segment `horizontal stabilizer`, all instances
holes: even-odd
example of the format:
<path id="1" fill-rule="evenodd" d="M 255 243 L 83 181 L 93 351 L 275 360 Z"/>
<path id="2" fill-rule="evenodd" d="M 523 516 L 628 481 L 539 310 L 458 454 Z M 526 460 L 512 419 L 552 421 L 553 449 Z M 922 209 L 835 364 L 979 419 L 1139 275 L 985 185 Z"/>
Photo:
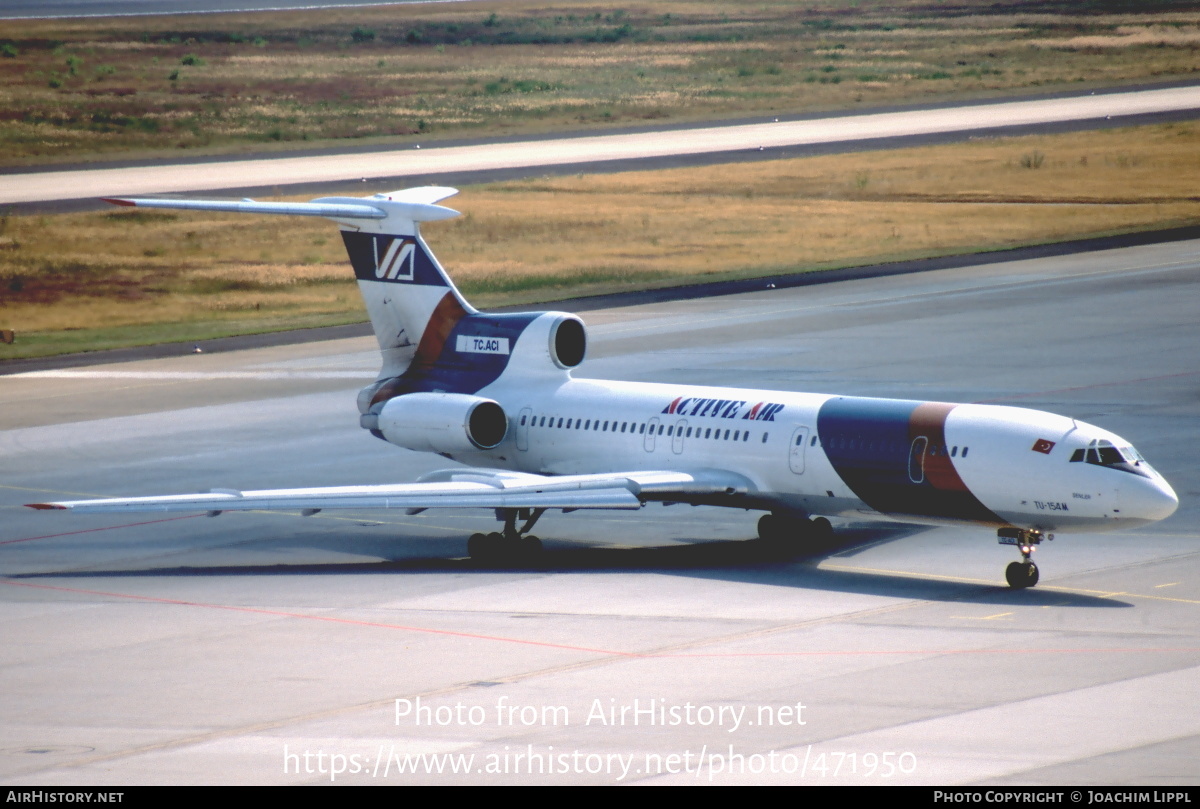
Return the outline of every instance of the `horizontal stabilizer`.
<path id="1" fill-rule="evenodd" d="M 134 207 L 216 211 L 225 212 L 273 214 L 312 216 L 347 219 L 383 219 L 388 215 L 383 209 L 368 204 L 354 203 L 327 204 L 314 202 L 302 203 L 258 202 L 251 200 L 231 201 L 209 200 L 184 200 L 139 198 L 135 199 L 115 198 L 106 198 L 102 200 L 115 205 Z"/>
<path id="2" fill-rule="evenodd" d="M 425 186 L 365 197 L 328 197 L 315 199 L 309 202 L 260 202 L 248 198 L 239 201 L 145 198 L 104 198 L 103 201 L 120 206 L 167 209 L 216 211 L 220 212 L 316 216 L 339 220 L 382 220 L 390 217 L 412 223 L 444 220 L 457 217 L 460 212 L 434 203 L 458 193 L 456 189 L 445 187 Z"/>
<path id="3" fill-rule="evenodd" d="M 425 186 L 399 190 L 375 196 L 397 202 L 433 205 L 458 193 L 457 189 L 449 187 Z"/>

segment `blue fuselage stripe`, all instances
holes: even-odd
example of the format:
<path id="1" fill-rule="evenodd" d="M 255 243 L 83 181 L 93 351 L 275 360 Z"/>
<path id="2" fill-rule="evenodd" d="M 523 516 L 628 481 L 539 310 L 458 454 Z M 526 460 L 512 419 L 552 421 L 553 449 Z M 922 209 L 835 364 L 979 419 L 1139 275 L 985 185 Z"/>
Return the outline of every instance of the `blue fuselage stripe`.
<path id="1" fill-rule="evenodd" d="M 836 397 L 824 403 L 818 412 L 817 429 L 822 448 L 837 474 L 864 503 L 880 513 L 957 519 L 1002 524 L 1003 520 L 986 507 L 963 483 L 955 468 L 945 440 L 945 419 L 954 406 L 912 401 L 848 397 Z"/>

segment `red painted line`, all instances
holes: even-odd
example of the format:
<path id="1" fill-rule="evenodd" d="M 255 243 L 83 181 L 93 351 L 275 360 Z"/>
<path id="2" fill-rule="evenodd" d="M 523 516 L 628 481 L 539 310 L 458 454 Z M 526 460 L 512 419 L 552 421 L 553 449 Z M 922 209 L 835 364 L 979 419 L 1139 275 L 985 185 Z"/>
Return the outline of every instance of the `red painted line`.
<path id="1" fill-rule="evenodd" d="M 541 647 L 636 659 L 756 657 L 889 656 L 918 656 L 964 654 L 1081 654 L 1172 652 L 1200 653 L 1200 647 L 1105 648 L 995 649 L 920 649 L 898 650 L 841 650 L 780 652 L 644 653 L 619 651 L 525 639 L 386 623 L 357 620 L 259 608 L 234 606 L 31 583 L 0 579 L 3 584 L 44 590 L 124 599 L 136 601 L 291 618 L 352 626 L 403 631 Z"/>
<path id="2" fill-rule="evenodd" d="M 63 533 L 0 541 L 0 545 L 4 545 L 44 539 L 54 538 L 86 533 L 147 525 L 191 518 L 202 516 L 201 514 L 192 514 L 171 518 L 166 518 L 148 521 L 97 528 L 87 529 Z"/>
<path id="3" fill-rule="evenodd" d="M 0 579 L 0 583 L 30 588 L 124 599 L 146 602 L 185 606 L 307 620 L 346 625 L 405 631 L 536 646 L 624 657 L 645 657 L 636 653 L 632 653 L 532 640 L 412 626 L 365 621 L 268 609 L 196 602 L 155 597 L 37 584 Z"/>
<path id="4" fill-rule="evenodd" d="M 918 656 L 976 654 L 1058 654 L 1101 653 L 1200 652 L 1200 647 L 1122 648 L 1102 648 L 999 649 L 936 649 L 813 651 L 779 652 L 690 653 L 678 654 L 646 655 L 648 657 L 679 658 L 696 657 L 704 658 L 719 657 L 793 657 L 816 656 L 862 656 L 913 655 Z"/>

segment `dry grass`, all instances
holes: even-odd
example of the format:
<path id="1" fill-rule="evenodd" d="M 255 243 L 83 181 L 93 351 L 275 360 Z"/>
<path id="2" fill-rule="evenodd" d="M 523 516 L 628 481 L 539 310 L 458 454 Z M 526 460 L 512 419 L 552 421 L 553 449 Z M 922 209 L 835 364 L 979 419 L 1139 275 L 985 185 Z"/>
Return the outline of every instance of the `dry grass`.
<path id="1" fill-rule="evenodd" d="M 1187 123 L 1049 136 L 979 140 L 955 145 L 710 167 L 535 179 L 470 188 L 453 203 L 465 216 L 425 227 L 425 236 L 466 293 L 479 305 L 542 301 L 575 295 L 939 255 L 1200 222 L 1200 199 L 1193 182 L 1200 173 L 1200 125 Z M 33 335 L 171 323 L 179 340 L 224 322 L 228 331 L 277 329 L 362 319 L 362 309 L 336 230 L 327 223 L 299 219 L 174 212 L 116 210 L 102 213 L 6 218 L 0 225 L 0 327 L 18 331 L 18 344 L 0 347 L 0 358 L 45 352 L 54 340 Z"/>
<path id="2" fill-rule="evenodd" d="M 586 0 L 562 0 L 551 7 L 529 0 L 478 2 L 265 13 L 7 22 L 0 38 L 0 164 L 8 165 L 157 152 L 289 148 L 342 139 L 401 142 L 434 138 L 555 131 L 621 124 L 790 113 L 1052 88 L 1092 86 L 1194 75 L 1199 65 L 1200 11 L 1184 0 L 1091 3 L 960 0 L 952 4 L 905 0 L 765 0 L 751 4 L 665 0 L 641 6 L 600 6 Z"/>

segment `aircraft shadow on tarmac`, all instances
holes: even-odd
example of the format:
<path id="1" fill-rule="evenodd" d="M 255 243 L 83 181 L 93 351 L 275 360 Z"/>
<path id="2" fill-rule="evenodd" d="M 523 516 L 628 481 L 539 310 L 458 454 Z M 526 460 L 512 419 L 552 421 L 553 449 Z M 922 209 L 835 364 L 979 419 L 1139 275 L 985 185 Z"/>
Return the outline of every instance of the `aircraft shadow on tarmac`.
<path id="1" fill-rule="evenodd" d="M 339 538 L 336 547 L 312 534 L 264 539 L 255 546 L 320 547 L 360 556 L 381 556 L 379 561 L 361 561 L 242 565 L 228 564 L 15 574 L 11 579 L 239 576 L 361 575 L 463 572 L 496 573 L 609 573 L 631 571 L 688 576 L 693 578 L 921 600 L 1033 606 L 1132 608 L 1126 601 L 1048 589 L 1011 590 L 999 581 L 994 584 L 906 574 L 821 568 L 818 563 L 829 558 L 848 558 L 880 544 L 896 541 L 933 529 L 907 524 L 871 524 L 838 531 L 833 538 L 818 545 L 784 547 L 757 539 L 705 541 L 664 546 L 623 547 L 583 546 L 546 540 L 546 549 L 538 555 L 488 564 L 457 556 L 464 550 L 462 539 L 440 536 L 392 538 L 373 537 Z"/>

